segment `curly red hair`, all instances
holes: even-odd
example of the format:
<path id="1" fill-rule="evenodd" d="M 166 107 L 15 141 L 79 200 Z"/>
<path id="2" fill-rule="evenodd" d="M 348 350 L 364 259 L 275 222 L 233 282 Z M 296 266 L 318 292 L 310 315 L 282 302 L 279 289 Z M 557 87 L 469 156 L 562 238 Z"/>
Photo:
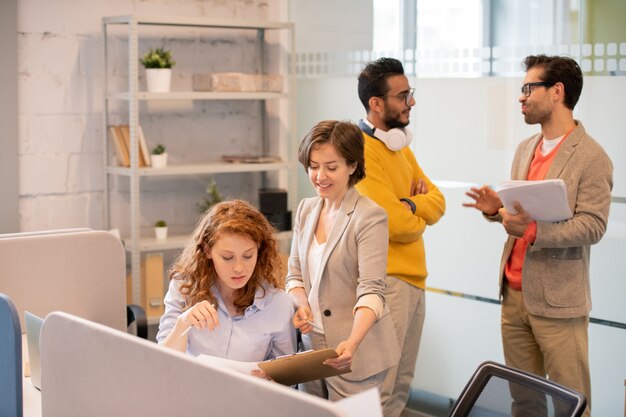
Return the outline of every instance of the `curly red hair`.
<path id="1" fill-rule="evenodd" d="M 187 307 L 191 307 L 201 300 L 207 300 L 216 305 L 216 298 L 211 289 L 217 278 L 217 274 L 212 260 L 207 257 L 205 249 L 212 248 L 223 233 L 232 233 L 247 236 L 257 244 L 258 250 L 256 266 L 250 279 L 244 287 L 235 291 L 232 300 L 238 312 L 242 313 L 246 308 L 253 304 L 255 295 L 264 282 L 279 289 L 279 283 L 273 272 L 280 268 L 280 259 L 278 253 L 278 246 L 275 236 L 276 230 L 259 210 L 246 201 L 240 200 L 230 200 L 221 202 L 213 206 L 202 216 L 195 229 L 190 240 L 172 266 L 169 271 L 169 279 L 179 279 L 183 281 L 180 287 L 181 294 L 186 298 Z"/>

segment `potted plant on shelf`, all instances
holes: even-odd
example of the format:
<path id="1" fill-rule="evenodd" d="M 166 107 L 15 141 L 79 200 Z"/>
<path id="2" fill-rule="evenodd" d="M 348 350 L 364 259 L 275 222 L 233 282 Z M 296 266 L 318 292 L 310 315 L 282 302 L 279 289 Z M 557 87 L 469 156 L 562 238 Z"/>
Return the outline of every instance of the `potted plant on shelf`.
<path id="1" fill-rule="evenodd" d="M 167 166 L 167 154 L 163 145 L 159 144 L 152 150 L 151 157 L 151 164 L 153 168 L 162 168 Z"/>
<path id="2" fill-rule="evenodd" d="M 157 240 L 166 240 L 167 238 L 168 229 L 167 224 L 165 220 L 158 220 L 155 224 L 154 226 L 155 230 L 155 235 Z"/>
<path id="3" fill-rule="evenodd" d="M 146 70 L 146 74 L 147 88 L 148 92 L 170 92 L 171 76 L 171 69 L 175 64 L 176 62 L 172 60 L 172 51 L 166 50 L 162 47 L 158 48 L 152 48 L 139 60 Z"/>
<path id="4" fill-rule="evenodd" d="M 208 185 L 206 189 L 206 194 L 204 198 L 201 202 L 197 203 L 198 212 L 202 214 L 214 205 L 224 200 L 214 179 L 215 178 L 210 178 Z"/>

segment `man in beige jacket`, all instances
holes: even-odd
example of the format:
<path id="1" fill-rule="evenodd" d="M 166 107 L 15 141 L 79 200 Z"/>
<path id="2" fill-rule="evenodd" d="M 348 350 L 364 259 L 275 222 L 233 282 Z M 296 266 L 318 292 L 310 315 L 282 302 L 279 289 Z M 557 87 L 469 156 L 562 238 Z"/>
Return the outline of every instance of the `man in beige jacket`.
<path id="1" fill-rule="evenodd" d="M 589 276 L 590 246 L 600 241 L 606 230 L 613 182 L 611 161 L 603 149 L 585 130 L 581 122 L 573 119 L 573 111 L 582 90 L 583 81 L 581 69 L 574 60 L 565 57 L 538 55 L 525 58 L 526 75 L 519 100 L 526 124 L 540 124 L 542 132 L 523 141 L 517 149 L 511 170 L 512 180 L 562 179 L 566 185 L 569 205 L 573 218 L 555 223 L 534 221 L 519 203 L 515 203 L 516 214 L 505 210 L 496 192 L 487 186 L 471 189 L 466 194 L 475 201 L 462 205 L 478 209 L 490 220 L 501 222 L 508 235 L 502 258 L 500 272 L 500 294 L 502 299 L 501 326 L 505 360 L 508 365 L 534 373 L 581 392 L 587 397 L 588 405 L 584 415 L 589 417 L 591 408 L 591 390 L 588 355 L 588 327 L 591 304 Z M 533 415 L 531 408 L 546 406 L 536 399 L 528 403 L 514 395 L 514 415 Z"/>

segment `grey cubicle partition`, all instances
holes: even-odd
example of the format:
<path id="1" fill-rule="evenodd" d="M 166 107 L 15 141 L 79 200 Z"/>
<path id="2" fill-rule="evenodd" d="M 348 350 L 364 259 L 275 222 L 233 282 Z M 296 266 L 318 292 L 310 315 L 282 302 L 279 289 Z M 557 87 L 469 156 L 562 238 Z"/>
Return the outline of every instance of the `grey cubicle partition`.
<path id="1" fill-rule="evenodd" d="M 36 236 L 49 235 L 59 234 L 78 233 L 93 231 L 92 229 L 86 228 L 70 228 L 68 229 L 58 229 L 42 231 L 26 232 L 11 233 L 5 234 L 0 234 L 0 239 L 6 239 L 20 237 Z"/>
<path id="2" fill-rule="evenodd" d="M 60 312 L 53 312 L 46 319 L 42 328 L 41 344 L 43 417 L 87 416 L 92 417 L 123 415 L 137 417 L 205 416 L 251 417 L 331 417 L 347 416 L 332 403 L 273 382 L 202 363 L 184 354 L 83 319 Z"/>
<path id="3" fill-rule="evenodd" d="M 5 235 L 0 235 L 0 291 L 10 296 L 13 300 L 24 329 L 23 314 L 26 309 L 42 317 L 55 310 L 65 311 L 119 330 L 126 330 L 125 252 L 121 243 L 112 233 L 85 229 L 66 229 L 68 230 Z"/>

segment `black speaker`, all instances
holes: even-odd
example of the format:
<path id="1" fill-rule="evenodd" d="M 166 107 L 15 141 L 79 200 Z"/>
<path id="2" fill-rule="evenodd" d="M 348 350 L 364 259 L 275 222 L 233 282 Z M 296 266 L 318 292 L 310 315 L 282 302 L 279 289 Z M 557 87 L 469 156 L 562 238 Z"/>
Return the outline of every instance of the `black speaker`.
<path id="1" fill-rule="evenodd" d="M 291 213 L 288 209 L 287 196 L 287 191 L 283 189 L 259 189 L 259 206 L 260 210 L 270 223 L 280 231 L 287 231 L 291 230 Z"/>
<path id="2" fill-rule="evenodd" d="M 266 218 L 270 224 L 271 224 L 279 231 L 290 231 L 292 226 L 291 221 L 292 216 L 291 211 L 288 211 L 280 213 L 271 213 L 261 212 Z"/>
<path id="3" fill-rule="evenodd" d="M 261 212 L 266 213 L 284 213 L 288 211 L 287 196 L 287 191 L 283 189 L 259 189 L 259 208 Z"/>

